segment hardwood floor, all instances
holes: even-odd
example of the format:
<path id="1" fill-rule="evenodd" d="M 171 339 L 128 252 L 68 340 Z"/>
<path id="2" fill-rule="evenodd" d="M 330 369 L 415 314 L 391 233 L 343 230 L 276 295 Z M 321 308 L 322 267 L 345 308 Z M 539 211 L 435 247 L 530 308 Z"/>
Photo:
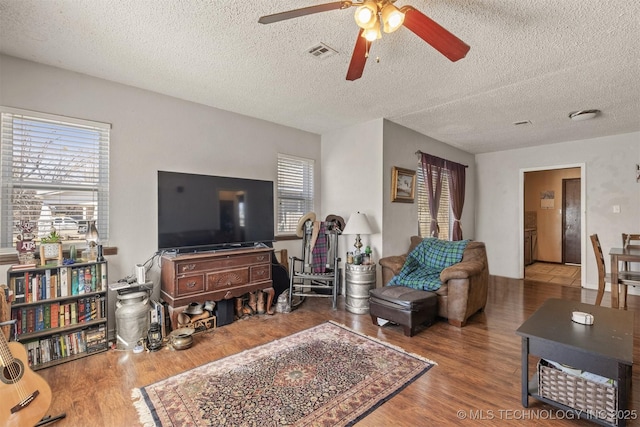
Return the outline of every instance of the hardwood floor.
<path id="1" fill-rule="evenodd" d="M 130 396 L 132 390 L 200 365 L 282 337 L 328 320 L 333 320 L 435 361 L 439 364 L 361 421 L 358 426 L 505 425 L 575 426 L 590 426 L 594 424 L 584 420 L 577 420 L 531 398 L 528 410 L 522 407 L 520 396 L 520 367 L 521 341 L 515 330 L 548 298 L 560 298 L 591 303 L 595 301 L 595 292 L 552 284 L 492 277 L 486 310 L 474 316 L 465 328 L 456 328 L 441 320 L 411 338 L 405 337 L 399 326 L 379 327 L 372 325 L 369 315 L 355 315 L 345 311 L 343 299 L 337 311 L 331 310 L 329 299 L 309 299 L 297 310 L 289 314 L 253 317 L 195 336 L 194 347 L 183 351 L 162 350 L 154 353 L 135 354 L 131 352 L 111 351 L 37 372 L 49 382 L 53 392 L 50 414 L 66 413 L 66 417 L 55 426 L 133 426 L 139 424 Z M 635 368 L 629 405 L 634 414 L 640 410 L 640 371 Z M 640 360 L 638 341 L 640 317 L 636 316 L 634 358 Z M 640 305 L 640 297 L 629 296 L 629 310 L 637 311 Z M 602 305 L 607 306 L 611 303 L 607 292 Z M 627 425 L 640 425 L 639 420 L 630 420 Z M 470 419 L 473 412 L 477 419 Z M 467 416 L 463 420 L 458 414 Z"/>

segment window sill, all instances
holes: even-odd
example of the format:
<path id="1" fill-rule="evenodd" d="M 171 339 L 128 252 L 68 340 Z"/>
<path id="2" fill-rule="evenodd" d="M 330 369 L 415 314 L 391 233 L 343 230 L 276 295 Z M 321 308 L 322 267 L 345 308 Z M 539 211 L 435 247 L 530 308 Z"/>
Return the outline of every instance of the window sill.
<path id="1" fill-rule="evenodd" d="M 5 254 L 0 254 L 0 265 L 5 265 L 10 264 L 8 265 L 18 264 L 18 257 L 17 253 L 7 253 Z M 103 254 L 106 256 L 117 255 L 118 251 L 117 247 L 103 247 Z M 67 249 L 63 251 L 63 257 L 69 257 L 69 250 Z"/>

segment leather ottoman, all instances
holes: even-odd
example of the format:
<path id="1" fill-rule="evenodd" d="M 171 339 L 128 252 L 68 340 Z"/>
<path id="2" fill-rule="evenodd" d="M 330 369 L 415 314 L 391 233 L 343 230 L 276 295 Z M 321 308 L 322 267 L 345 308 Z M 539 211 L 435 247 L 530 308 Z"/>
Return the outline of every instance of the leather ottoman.
<path id="1" fill-rule="evenodd" d="M 381 288 L 377 288 L 370 290 L 369 308 L 371 317 L 374 324 L 378 324 L 377 319 L 381 318 L 403 326 L 404 334 L 410 337 L 414 335 L 418 326 L 423 324 L 428 325 L 434 322 L 438 311 L 437 304 L 438 303 L 436 293 L 402 286 L 386 286 Z"/>

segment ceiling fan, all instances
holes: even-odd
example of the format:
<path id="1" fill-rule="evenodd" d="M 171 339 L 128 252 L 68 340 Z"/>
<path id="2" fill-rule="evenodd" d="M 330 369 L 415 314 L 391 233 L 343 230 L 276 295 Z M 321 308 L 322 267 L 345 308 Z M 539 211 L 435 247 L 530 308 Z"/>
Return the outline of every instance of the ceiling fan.
<path id="1" fill-rule="evenodd" d="M 359 79 L 362 75 L 371 45 L 374 40 L 381 38 L 380 26 L 384 32 L 390 33 L 404 26 L 428 43 L 451 61 L 456 61 L 465 57 L 470 47 L 461 40 L 412 6 L 404 6 L 398 9 L 394 4 L 396 0 L 364 0 L 360 1 L 340 1 L 301 8 L 260 17 L 258 23 L 268 24 L 317 13 L 340 9 L 356 7 L 355 18 L 357 24 L 360 28 L 347 74 L 346 79 L 351 81 Z"/>

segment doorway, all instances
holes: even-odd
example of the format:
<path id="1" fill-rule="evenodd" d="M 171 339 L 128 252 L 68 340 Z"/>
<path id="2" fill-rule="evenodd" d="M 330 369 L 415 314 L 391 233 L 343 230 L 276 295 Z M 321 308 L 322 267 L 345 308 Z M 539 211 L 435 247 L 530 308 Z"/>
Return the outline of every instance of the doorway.
<path id="1" fill-rule="evenodd" d="M 584 164 L 566 165 L 535 168 L 522 170 L 520 235 L 521 239 L 521 277 L 527 278 L 527 270 L 534 271 L 530 267 L 536 263 L 560 266 L 567 264 L 581 266 L 585 259 L 584 230 L 582 226 L 584 219 Z M 536 236 L 536 245 L 526 247 L 527 235 L 531 236 L 532 229 Z M 579 284 L 584 283 L 581 268 L 578 273 Z M 528 251 L 532 252 L 529 259 L 525 259 Z"/>
<path id="2" fill-rule="evenodd" d="M 562 199 L 562 252 L 563 250 L 562 261 L 565 264 L 581 264 L 581 259 L 580 252 L 581 242 L 580 204 L 581 200 L 580 188 L 581 186 L 580 178 L 562 179 L 563 190 Z"/>

